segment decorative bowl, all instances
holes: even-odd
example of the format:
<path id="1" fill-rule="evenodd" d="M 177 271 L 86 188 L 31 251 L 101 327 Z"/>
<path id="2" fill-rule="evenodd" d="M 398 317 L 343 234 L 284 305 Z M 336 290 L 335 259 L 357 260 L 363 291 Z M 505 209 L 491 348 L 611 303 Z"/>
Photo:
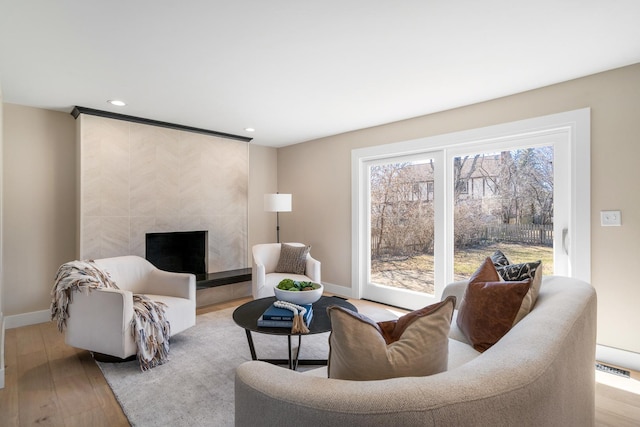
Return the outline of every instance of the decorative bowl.
<path id="1" fill-rule="evenodd" d="M 311 304 L 319 300 L 322 295 L 323 291 L 323 285 L 318 283 L 312 283 L 316 289 L 304 291 L 293 291 L 285 290 L 274 287 L 274 291 L 276 299 L 279 300 L 289 302 L 300 305 Z"/>

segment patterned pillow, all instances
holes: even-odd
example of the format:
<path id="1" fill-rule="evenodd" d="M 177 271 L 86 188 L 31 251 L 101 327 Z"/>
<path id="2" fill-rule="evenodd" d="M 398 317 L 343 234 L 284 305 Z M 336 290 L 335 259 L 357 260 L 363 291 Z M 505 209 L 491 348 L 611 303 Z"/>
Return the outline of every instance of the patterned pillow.
<path id="1" fill-rule="evenodd" d="M 530 289 L 531 279 L 526 279 L 522 281 L 500 281 L 500 277 L 490 257 L 487 257 L 485 261 L 472 276 L 466 289 L 458 311 L 457 324 L 462 332 L 477 351 L 484 352 L 497 342 L 512 328 L 519 313 L 524 300 Z"/>
<path id="2" fill-rule="evenodd" d="M 452 296 L 440 302 L 412 312 L 394 321 L 377 323 L 363 315 L 338 306 L 330 306 L 327 311 L 331 321 L 332 329 L 329 339 L 330 350 L 328 364 L 328 377 L 349 380 L 375 380 L 411 376 L 426 376 L 446 371 L 448 366 L 448 336 L 456 298 Z"/>
<path id="3" fill-rule="evenodd" d="M 280 257 L 276 267 L 275 272 L 280 273 L 301 274 L 305 274 L 306 262 L 307 256 L 310 250 L 310 246 L 294 246 L 286 244 L 282 244 L 281 247 Z"/>
<path id="4" fill-rule="evenodd" d="M 502 266 L 506 266 L 510 264 L 510 262 L 503 252 L 499 250 L 496 250 L 491 256 L 491 260 L 496 268 Z"/>
<path id="5" fill-rule="evenodd" d="M 497 267 L 497 271 L 501 278 L 506 281 L 519 281 L 529 279 L 531 280 L 531 287 L 524 299 L 520 310 L 514 321 L 514 325 L 522 319 L 527 314 L 531 311 L 537 299 L 541 285 L 542 275 L 543 270 L 541 260 L 540 261 L 517 264 L 513 264 L 501 267 Z"/>
<path id="6" fill-rule="evenodd" d="M 541 264 L 541 260 L 535 262 L 531 262 L 516 264 L 512 264 L 497 266 L 494 261 L 494 264 L 496 267 L 498 273 L 502 278 L 503 280 L 510 281 L 522 280 L 530 278 L 532 279 L 535 277 L 536 271 L 540 268 Z"/>

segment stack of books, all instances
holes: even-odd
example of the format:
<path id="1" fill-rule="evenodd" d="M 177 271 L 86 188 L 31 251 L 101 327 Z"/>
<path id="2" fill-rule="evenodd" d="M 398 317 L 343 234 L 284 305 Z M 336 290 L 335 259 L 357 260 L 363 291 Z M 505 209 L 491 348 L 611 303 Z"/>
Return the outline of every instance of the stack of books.
<path id="1" fill-rule="evenodd" d="M 276 327 L 291 328 L 293 325 L 293 319 L 294 315 L 292 311 L 285 309 L 276 307 L 272 304 L 260 317 L 257 324 L 260 327 Z M 313 316 L 312 304 L 302 305 L 307 310 L 303 318 L 307 326 L 309 326 Z"/>

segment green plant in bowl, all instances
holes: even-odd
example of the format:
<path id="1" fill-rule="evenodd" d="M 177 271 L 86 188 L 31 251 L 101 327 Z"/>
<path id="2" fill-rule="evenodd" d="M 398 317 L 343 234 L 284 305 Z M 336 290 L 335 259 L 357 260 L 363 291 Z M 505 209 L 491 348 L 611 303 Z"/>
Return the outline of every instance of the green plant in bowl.
<path id="1" fill-rule="evenodd" d="M 278 289 L 292 291 L 308 291 L 318 289 L 319 285 L 309 281 L 295 281 L 291 279 L 283 279 L 277 286 Z"/>
<path id="2" fill-rule="evenodd" d="M 280 281 L 274 288 L 274 292 L 277 299 L 303 305 L 306 304 L 311 304 L 315 302 L 322 296 L 323 290 L 322 284 L 310 282 L 311 281 L 299 281 L 286 278 Z"/>

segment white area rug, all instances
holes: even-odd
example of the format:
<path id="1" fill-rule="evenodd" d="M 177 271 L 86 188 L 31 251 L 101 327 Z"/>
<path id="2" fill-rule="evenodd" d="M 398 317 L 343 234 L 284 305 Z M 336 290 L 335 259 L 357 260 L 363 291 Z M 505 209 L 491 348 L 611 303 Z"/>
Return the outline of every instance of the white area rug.
<path id="1" fill-rule="evenodd" d="M 197 316 L 197 325 L 172 338 L 170 344 L 170 362 L 142 373 L 137 361 L 113 364 L 97 362 L 130 422 L 134 426 L 232 426 L 234 422 L 234 379 L 236 366 L 251 359 L 245 331 L 234 323 L 232 316 L 233 308 Z M 287 337 L 253 333 L 257 356 L 261 358 L 287 358 Z M 328 333 L 303 336 L 300 358 L 326 359 L 328 354 Z M 297 346 L 297 338 L 293 337 L 292 342 Z"/>

